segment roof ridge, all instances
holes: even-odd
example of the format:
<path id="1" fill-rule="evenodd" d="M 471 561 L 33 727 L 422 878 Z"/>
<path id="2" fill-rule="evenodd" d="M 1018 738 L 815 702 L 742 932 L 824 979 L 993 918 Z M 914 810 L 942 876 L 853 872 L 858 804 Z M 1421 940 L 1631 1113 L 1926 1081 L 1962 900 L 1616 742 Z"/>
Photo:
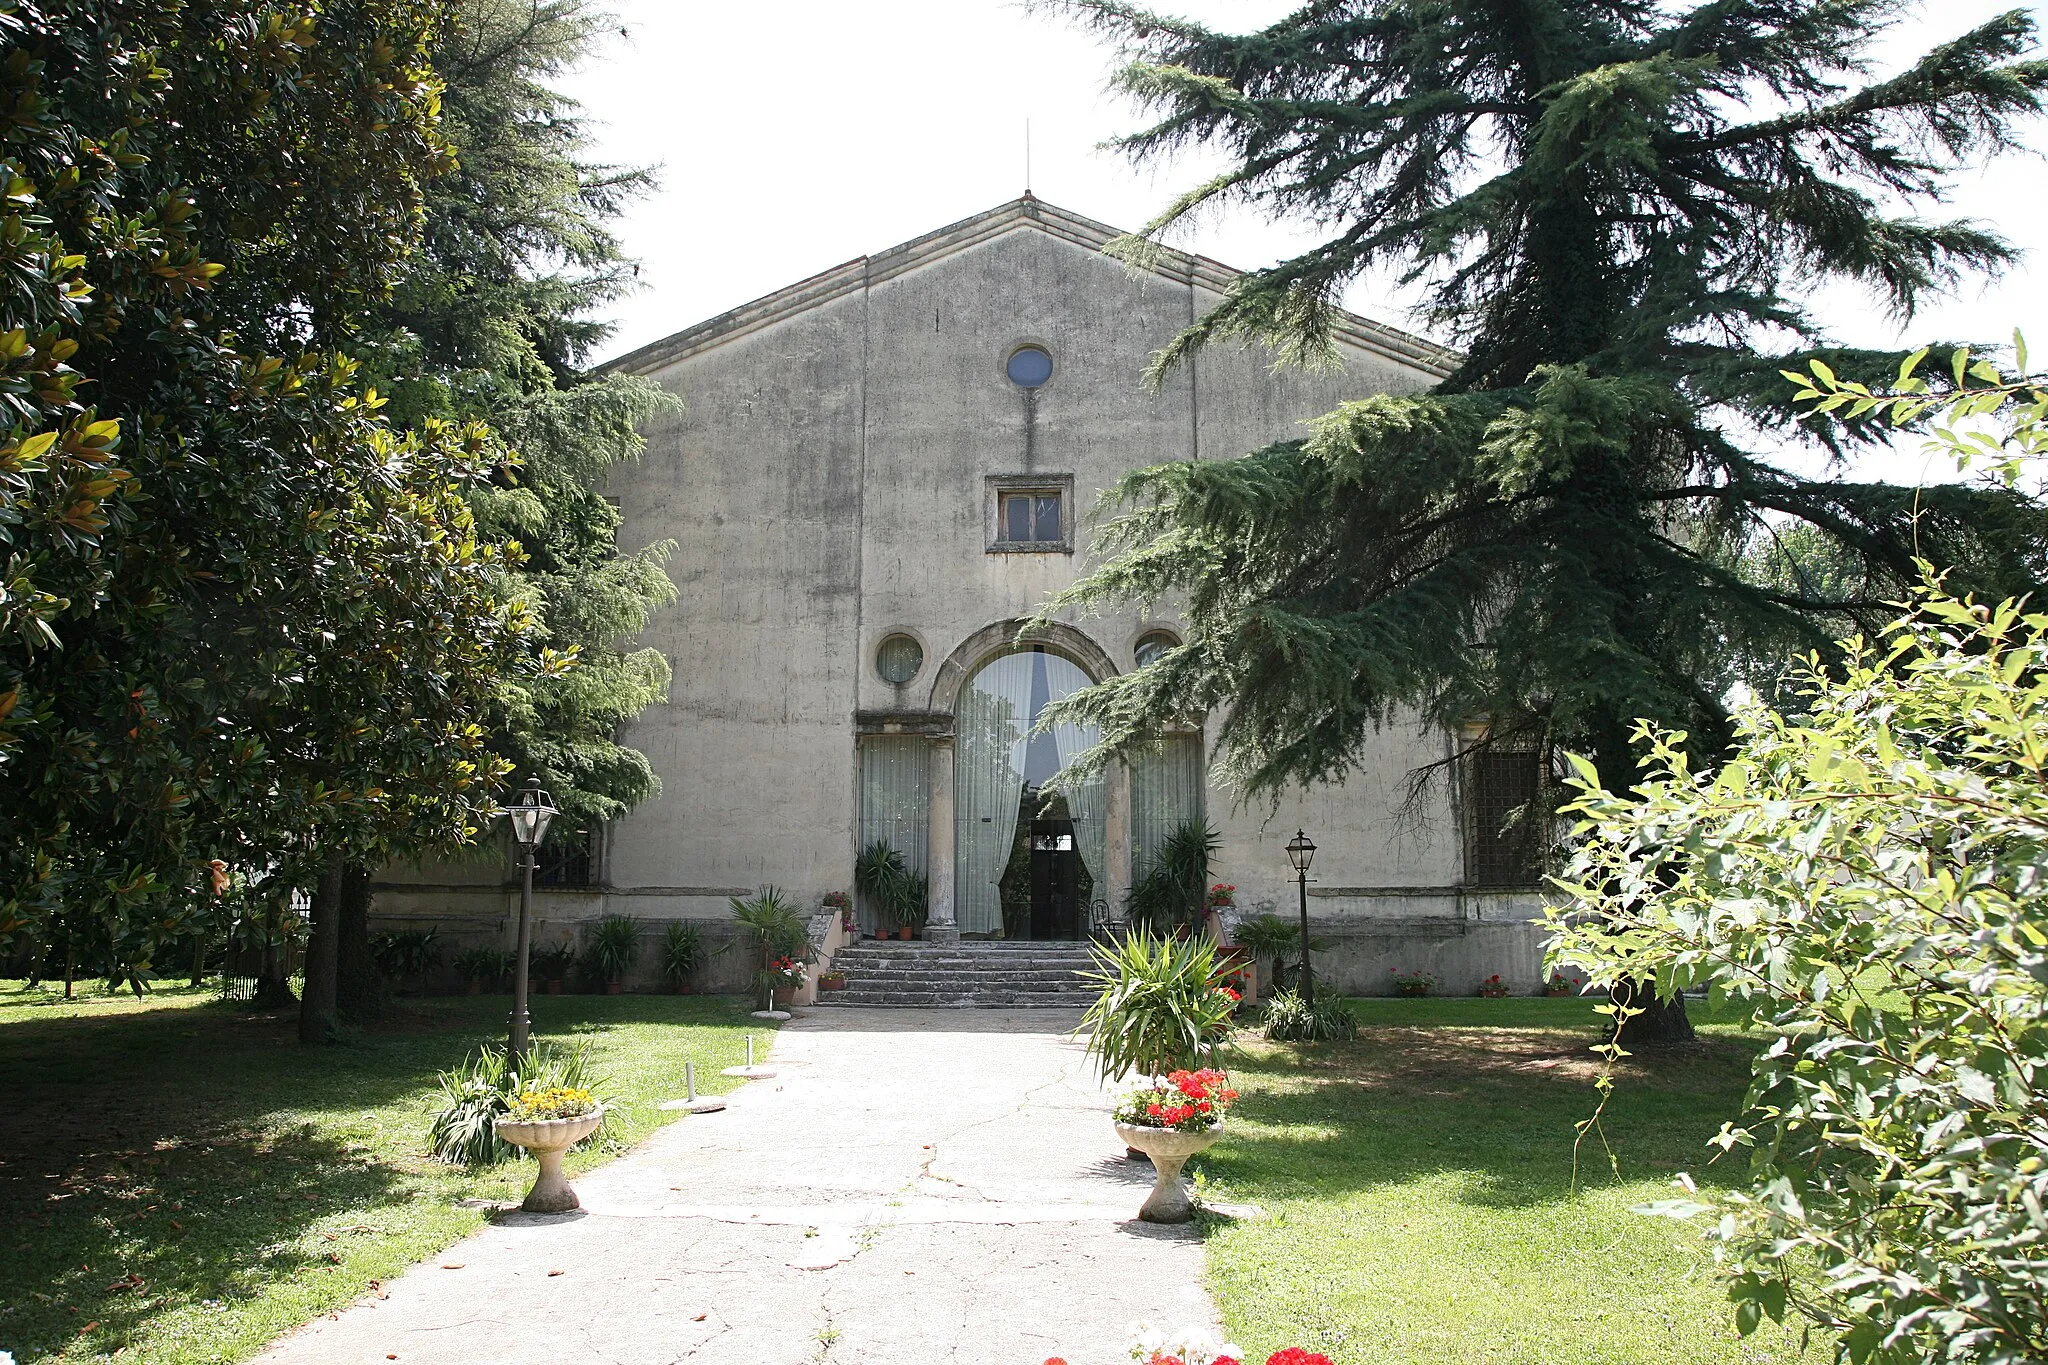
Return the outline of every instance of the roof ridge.
<path id="1" fill-rule="evenodd" d="M 1029 193 L 875 253 L 854 258 L 604 362 L 598 370 L 644 374 L 868 285 L 880 283 L 1020 227 L 1029 227 L 1095 251 L 1126 234 L 1111 226 L 1050 203 Z M 1440 377 L 1448 375 L 1460 360 L 1455 350 L 1340 308 L 1335 333 L 1356 346 Z M 1177 283 L 1197 285 L 1220 294 L 1245 273 L 1202 255 L 1164 246 L 1140 268 Z"/>

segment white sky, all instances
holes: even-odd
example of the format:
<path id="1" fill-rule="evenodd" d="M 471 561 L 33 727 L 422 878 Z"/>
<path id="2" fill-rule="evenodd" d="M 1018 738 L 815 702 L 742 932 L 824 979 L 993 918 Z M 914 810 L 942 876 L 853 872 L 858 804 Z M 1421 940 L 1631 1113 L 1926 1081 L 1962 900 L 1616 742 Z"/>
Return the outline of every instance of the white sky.
<path id="1" fill-rule="evenodd" d="M 1024 187 L 1024 123 L 1031 120 L 1031 188 L 1043 199 L 1121 228 L 1137 227 L 1202 172 L 1198 164 L 1142 172 L 1098 143 L 1141 125 L 1138 112 L 1103 92 L 1114 53 L 1067 20 L 1002 0 L 892 0 L 860 6 L 837 0 L 788 0 L 771 8 L 724 0 L 609 0 L 623 32 L 565 85 L 590 117 L 602 160 L 658 168 L 660 188 L 634 206 L 620 228 L 628 250 L 641 261 L 644 290 L 618 307 L 613 356 L 863 254 L 881 250 L 1015 197 Z M 1845 343 L 2006 338 L 2015 324 L 2038 334 L 2034 350 L 2048 354 L 2041 290 L 2048 274 L 2048 162 L 2014 155 L 1958 183 L 1953 210 L 1988 222 L 2030 254 L 2009 276 L 1928 305 L 1903 331 L 1852 291 L 1830 291 L 1821 314 Z M 1315 239 L 1297 228 L 1239 214 L 1212 221 L 1175 243 L 1244 269 L 1282 259 Z M 1930 0 L 1919 19 L 1886 44 L 1886 56 L 1911 56 L 2011 6 L 1983 0 Z M 1157 0 L 1157 8 L 1243 31 L 1291 10 L 1275 0 Z M 1347 300 L 1354 311 L 1409 327 L 1404 302 L 1367 280 Z M 1864 472 L 1914 479 L 1924 462 L 1915 451 Z M 2048 150 L 2048 126 L 2029 140 Z"/>

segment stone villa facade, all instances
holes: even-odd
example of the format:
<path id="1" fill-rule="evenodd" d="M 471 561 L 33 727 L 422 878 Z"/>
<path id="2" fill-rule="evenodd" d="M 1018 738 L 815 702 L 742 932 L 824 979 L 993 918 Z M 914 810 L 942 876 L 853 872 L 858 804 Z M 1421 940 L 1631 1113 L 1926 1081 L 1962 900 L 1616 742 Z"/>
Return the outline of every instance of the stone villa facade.
<path id="1" fill-rule="evenodd" d="M 1437 346 L 1359 317 L 1340 326 L 1343 373 L 1274 372 L 1260 350 L 1217 346 L 1176 371 L 1158 393 L 1139 383 L 1149 355 L 1219 299 L 1233 272 L 1207 259 L 1171 253 L 1138 272 L 1100 253 L 1114 230 L 1028 196 L 884 252 L 861 258 L 633 352 L 614 363 L 678 393 L 686 409 L 649 429 L 646 457 L 613 478 L 626 549 L 672 537 L 679 598 L 646 632 L 675 668 L 671 700 L 640 715 L 624 738 L 650 756 L 664 791 L 622 821 L 554 851 L 538 903 L 543 943 L 600 914 L 702 921 L 715 936 L 733 898 L 772 882 L 808 906 L 851 884 L 857 850 L 884 839 L 930 879 L 930 938 L 1073 938 L 1113 911 L 1175 824 L 1202 818 L 1221 833 L 1215 879 L 1236 885 L 1239 906 L 1295 913 L 1296 889 L 1282 847 L 1299 826 L 1319 844 L 1308 895 L 1316 931 L 1338 944 L 1317 969 L 1352 993 L 1379 993 L 1391 970 L 1430 969 L 1455 993 L 1496 972 L 1533 991 L 1541 960 L 1529 873 L 1498 854 L 1497 811 L 1518 803 L 1517 772 L 1466 772 L 1404 811 L 1410 773 L 1451 753 L 1451 737 L 1410 726 L 1377 734 L 1356 777 L 1280 803 L 1243 807 L 1204 779 L 1204 735 L 1190 732 L 1047 808 L 1035 790 L 1091 733 L 1029 734 L 1039 707 L 1079 685 L 1131 669 L 1178 636 L 1171 613 L 1078 618 L 1019 634 L 1046 595 L 1074 581 L 1087 559 L 1087 516 L 1099 492 L 1131 468 L 1178 459 L 1227 459 L 1281 438 L 1347 398 L 1428 387 L 1454 360 Z M 518 893 L 507 861 L 394 870 L 378 885 L 377 914 L 387 927 L 432 921 L 450 938 L 509 942 Z M 744 974 L 735 953 L 705 983 Z"/>

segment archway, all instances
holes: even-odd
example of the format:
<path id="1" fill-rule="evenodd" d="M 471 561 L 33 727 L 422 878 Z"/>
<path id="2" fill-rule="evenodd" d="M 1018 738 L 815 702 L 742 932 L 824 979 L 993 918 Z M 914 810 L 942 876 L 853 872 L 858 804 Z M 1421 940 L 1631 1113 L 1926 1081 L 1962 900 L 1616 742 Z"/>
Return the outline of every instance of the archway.
<path id="1" fill-rule="evenodd" d="M 1046 707 L 1095 681 L 1078 663 L 1038 642 L 984 660 L 960 685 L 954 710 L 955 916 L 960 934 L 984 937 L 1084 938 L 1089 930 L 1088 901 L 1107 885 L 1108 785 L 1101 775 L 1056 794 L 1047 784 L 1062 767 L 1098 740 L 1096 727 L 1062 723 L 1039 735 L 1032 732 Z"/>

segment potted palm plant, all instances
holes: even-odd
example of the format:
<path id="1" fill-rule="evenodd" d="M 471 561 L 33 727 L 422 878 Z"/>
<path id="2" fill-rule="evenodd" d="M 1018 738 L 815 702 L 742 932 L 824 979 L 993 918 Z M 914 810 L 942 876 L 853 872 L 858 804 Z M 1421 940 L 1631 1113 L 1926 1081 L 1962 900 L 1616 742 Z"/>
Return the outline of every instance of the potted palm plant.
<path id="1" fill-rule="evenodd" d="M 1207 936 L 1157 936 L 1141 926 L 1119 943 L 1095 946 L 1095 968 L 1087 978 L 1101 990 L 1082 1023 L 1090 1035 L 1088 1050 L 1104 1080 L 1114 1080 L 1135 1074 L 1148 1078 L 1197 1073 L 1227 1038 L 1238 997 L 1227 985 L 1228 968 Z M 1179 1169 L 1188 1157 L 1212 1144 L 1222 1114 L 1215 1110 L 1213 1124 L 1196 1121 L 1213 1106 L 1163 1124 L 1149 1124 L 1119 1108 L 1117 1128 L 1129 1154 L 1151 1157 L 1160 1175 L 1141 1215 L 1149 1221 L 1182 1222 L 1189 1216 L 1186 1198 L 1179 1184 Z"/>
<path id="2" fill-rule="evenodd" d="M 703 956 L 702 932 L 693 924 L 680 920 L 670 922 L 665 930 L 660 952 L 660 971 L 674 993 L 690 993 L 690 979 L 701 964 Z"/>
<path id="3" fill-rule="evenodd" d="M 811 959 L 807 923 L 795 904 L 776 887 L 768 885 L 752 898 L 730 900 L 732 917 L 742 930 L 742 938 L 728 942 L 727 948 L 744 941 L 754 957 L 756 989 L 771 1002 L 778 983 L 772 979 L 771 964 L 781 960 L 802 964 Z"/>
<path id="4" fill-rule="evenodd" d="M 543 983 L 545 994 L 561 995 L 568 971 L 575 959 L 575 953 L 567 943 L 559 943 L 531 951 L 529 962 L 532 975 Z"/>
<path id="5" fill-rule="evenodd" d="M 858 892 L 866 898 L 878 921 L 877 938 L 887 938 L 898 927 L 897 910 L 903 900 L 905 879 L 909 875 L 902 855 L 884 840 L 875 840 L 862 849 L 855 861 L 855 885 Z"/>
<path id="6" fill-rule="evenodd" d="M 1128 919 L 1158 934 L 1187 934 L 1200 924 L 1207 911 L 1210 866 L 1221 843 L 1216 831 L 1199 821 L 1188 821 L 1169 832 L 1148 870 L 1128 894 Z"/>
<path id="7" fill-rule="evenodd" d="M 623 980 L 639 955 L 639 925 L 629 917 L 608 915 L 597 920 L 588 930 L 583 962 L 593 981 L 601 982 L 605 994 L 620 994 L 623 989 Z"/>

